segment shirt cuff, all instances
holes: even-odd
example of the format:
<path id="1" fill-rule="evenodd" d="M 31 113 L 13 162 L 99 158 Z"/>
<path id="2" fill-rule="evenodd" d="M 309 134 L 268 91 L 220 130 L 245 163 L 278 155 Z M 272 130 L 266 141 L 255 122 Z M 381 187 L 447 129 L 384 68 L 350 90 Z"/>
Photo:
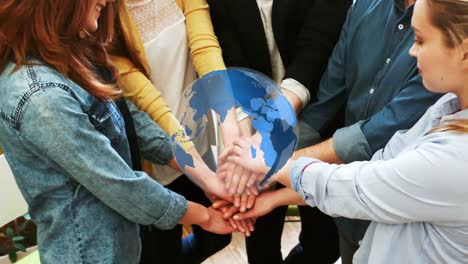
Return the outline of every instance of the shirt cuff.
<path id="1" fill-rule="evenodd" d="M 243 120 L 249 116 L 242 110 L 242 107 L 237 107 L 239 108 L 236 108 L 237 121 L 239 122 Z"/>
<path id="2" fill-rule="evenodd" d="M 171 229 L 177 225 L 181 220 L 185 214 L 188 208 L 187 200 L 182 196 L 176 193 L 166 189 L 170 194 L 171 196 L 170 200 L 169 205 L 162 217 L 159 218 L 153 225 L 160 229 L 165 230 Z"/>
<path id="3" fill-rule="evenodd" d="M 372 155 L 372 151 L 366 138 L 361 128 L 362 120 L 350 126 L 338 129 L 333 135 L 333 146 L 337 154 L 341 161 L 345 163 L 349 163 L 355 161 L 369 160 Z"/>
<path id="4" fill-rule="evenodd" d="M 281 88 L 284 89 L 288 90 L 295 94 L 301 101 L 302 103 L 302 107 L 304 108 L 310 100 L 310 93 L 308 89 L 306 87 L 296 80 L 291 78 L 287 78 L 282 81 L 280 85 Z"/>
<path id="5" fill-rule="evenodd" d="M 313 197 L 304 190 L 303 181 L 303 172 L 306 167 L 307 166 L 312 163 L 316 162 L 320 162 L 319 160 L 311 158 L 302 157 L 295 161 L 295 162 L 290 172 L 290 174 L 291 188 L 298 193 L 301 198 L 310 206 L 315 207 L 316 205 L 315 201 L 314 201 Z"/>

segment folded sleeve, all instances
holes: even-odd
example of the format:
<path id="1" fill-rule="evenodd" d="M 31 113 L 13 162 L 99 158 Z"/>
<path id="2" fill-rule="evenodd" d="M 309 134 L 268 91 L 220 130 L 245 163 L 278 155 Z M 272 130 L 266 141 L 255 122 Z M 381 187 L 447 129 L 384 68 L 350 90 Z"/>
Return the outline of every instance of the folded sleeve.
<path id="1" fill-rule="evenodd" d="M 64 170 L 65 175 L 78 182 L 105 204 L 129 220 L 141 224 L 153 224 L 162 229 L 168 229 L 173 227 L 181 220 L 187 209 L 187 203 L 185 198 L 165 188 L 153 180 L 143 172 L 133 171 L 125 161 L 112 146 L 110 139 L 96 129 L 91 122 L 88 115 L 83 110 L 80 103 L 64 89 L 50 87 L 33 94 L 23 112 L 21 124 L 21 139 L 48 159 L 56 163 L 58 167 Z M 160 144 L 166 145 L 156 137 L 153 146 L 155 156 L 161 148 Z M 158 159 L 167 159 L 167 155 L 163 154 Z M 48 139 L 52 137 L 53 141 Z"/>
<path id="2" fill-rule="evenodd" d="M 460 135 L 453 136 L 453 141 L 444 136 L 436 135 L 431 135 L 426 137 L 415 148 L 389 160 L 354 162 L 347 165 L 336 165 L 324 163 L 313 164 L 304 169 L 304 165 L 311 160 L 296 162 L 291 175 L 294 189 L 302 195 L 305 200 L 316 206 L 322 211 L 332 216 L 341 216 L 349 218 L 368 220 L 391 224 L 396 224 L 414 222 L 456 223 L 468 217 L 465 203 L 467 178 L 463 176 L 467 168 L 466 163 L 467 153 L 461 153 L 456 144 L 462 144 L 466 147 L 466 141 L 459 141 Z"/>
<path id="3" fill-rule="evenodd" d="M 433 103 L 443 95 L 433 93 L 424 88 L 421 77 L 419 73 L 405 83 L 396 95 L 382 109 L 371 116 L 367 119 L 346 127 L 337 130 L 333 136 L 335 150 L 342 161 L 346 163 L 359 160 L 368 160 L 378 150 L 384 147 L 389 140 L 397 131 L 407 129 L 413 126 L 417 121 Z"/>

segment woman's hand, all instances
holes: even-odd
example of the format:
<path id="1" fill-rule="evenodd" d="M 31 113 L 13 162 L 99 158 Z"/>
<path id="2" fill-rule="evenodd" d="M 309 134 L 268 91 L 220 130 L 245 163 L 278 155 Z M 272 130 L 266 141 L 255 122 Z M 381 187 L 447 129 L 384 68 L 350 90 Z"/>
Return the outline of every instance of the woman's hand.
<path id="1" fill-rule="evenodd" d="M 228 234 L 234 232 L 235 230 L 229 223 L 229 222 L 224 219 L 221 212 L 218 211 L 210 207 L 211 208 L 207 208 L 208 212 L 208 219 L 204 223 L 200 224 L 200 227 L 207 231 L 218 234 Z"/>

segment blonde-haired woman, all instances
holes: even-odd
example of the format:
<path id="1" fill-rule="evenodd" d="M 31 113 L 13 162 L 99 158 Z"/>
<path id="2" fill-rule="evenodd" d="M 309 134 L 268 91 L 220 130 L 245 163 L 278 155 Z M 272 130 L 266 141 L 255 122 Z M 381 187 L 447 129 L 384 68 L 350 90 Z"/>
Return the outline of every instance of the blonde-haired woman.
<path id="1" fill-rule="evenodd" d="M 318 208 L 329 215 L 368 220 L 372 221 L 360 246 L 353 259 L 353 263 L 468 263 L 468 83 L 468 0 L 417 0 L 412 21 L 415 34 L 415 42 L 409 52 L 415 57 L 426 88 L 431 91 L 446 94 L 426 112 L 424 116 L 409 130 L 397 132 L 383 149 L 377 152 L 370 161 L 339 165 L 328 164 L 317 160 L 302 158 L 295 162 L 290 172 L 286 169 L 279 174 L 278 180 L 292 187 L 299 195 L 287 189 L 280 190 L 275 194 L 257 198 L 256 206 L 242 217 L 255 217 L 264 213 L 270 208 L 286 203 L 301 201 Z M 241 157 L 244 152 L 237 152 Z"/>
<path id="2" fill-rule="evenodd" d="M 225 69 L 220 48 L 212 27 L 207 3 L 203 0 L 124 0 L 119 2 L 120 22 L 120 35 L 116 41 L 113 59 L 121 73 L 120 83 L 125 97 L 133 102 L 140 110 L 144 111 L 170 135 L 183 130 L 178 120 L 184 113 L 182 99 L 185 88 L 198 77 L 213 71 Z M 230 235 L 218 235 L 206 232 L 194 225 L 193 234 L 182 241 L 182 225 L 170 230 L 162 230 L 142 228 L 142 238 L 143 242 L 142 263 L 199 263 L 230 243 Z M 208 206 L 210 202 L 205 195 L 204 190 L 217 195 L 224 193 L 224 187 L 213 171 L 203 164 L 187 176 L 173 169 L 153 164 L 150 169 L 153 178 L 175 192 Z M 199 137 L 199 141 L 195 142 L 196 150 L 191 142 L 185 138 L 181 132 L 177 139 L 183 148 L 196 156 L 200 153 L 207 160 L 211 159 L 209 150 L 208 135 L 204 134 Z M 223 139 L 228 142 L 239 135 L 236 127 L 228 128 L 222 127 Z"/>

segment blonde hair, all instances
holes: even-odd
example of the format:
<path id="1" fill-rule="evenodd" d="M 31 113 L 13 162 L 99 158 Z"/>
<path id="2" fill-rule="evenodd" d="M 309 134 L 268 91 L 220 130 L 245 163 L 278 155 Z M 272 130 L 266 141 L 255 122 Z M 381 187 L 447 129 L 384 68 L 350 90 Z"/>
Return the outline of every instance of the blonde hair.
<path id="1" fill-rule="evenodd" d="M 443 32 L 445 44 L 449 47 L 454 47 L 461 44 L 464 40 L 468 38 L 468 0 L 426 0 L 430 10 L 430 20 L 433 25 Z M 455 119 L 453 120 L 447 121 L 428 132 L 431 133 L 449 131 L 457 133 L 468 133 L 468 120 L 460 119 Z"/>

